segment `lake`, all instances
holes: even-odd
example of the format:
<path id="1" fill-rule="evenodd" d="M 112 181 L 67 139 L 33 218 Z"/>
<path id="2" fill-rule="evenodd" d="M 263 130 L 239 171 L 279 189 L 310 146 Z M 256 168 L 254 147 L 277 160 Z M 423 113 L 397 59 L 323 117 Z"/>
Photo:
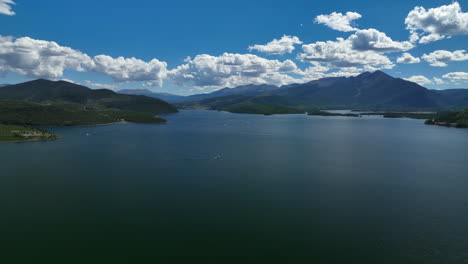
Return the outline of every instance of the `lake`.
<path id="1" fill-rule="evenodd" d="M 165 125 L 121 124 L 93 127 L 70 127 L 48 128 L 64 138 L 53 142 L 0 143 L 0 225 L 1 257 L 35 264 L 40 259 L 55 259 L 67 263 L 190 263 L 202 261 L 207 263 L 468 263 L 468 130 L 424 125 L 424 120 L 400 119 L 385 119 L 377 116 L 357 118 L 296 115 L 245 115 L 211 111 L 183 111 L 178 114 L 164 116 L 170 122 Z"/>

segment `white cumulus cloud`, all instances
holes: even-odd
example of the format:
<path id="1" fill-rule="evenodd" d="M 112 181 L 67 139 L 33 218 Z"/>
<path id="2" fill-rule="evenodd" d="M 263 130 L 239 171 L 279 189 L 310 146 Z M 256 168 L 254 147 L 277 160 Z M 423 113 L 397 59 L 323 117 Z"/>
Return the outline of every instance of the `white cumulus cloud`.
<path id="1" fill-rule="evenodd" d="M 303 52 L 298 55 L 298 58 L 304 61 L 324 63 L 329 67 L 333 68 L 350 67 L 359 67 L 370 66 L 380 68 L 392 68 L 394 65 L 388 57 L 371 50 L 363 51 L 357 51 L 352 49 L 352 43 L 348 40 L 339 38 L 335 41 L 328 41 L 324 42 L 320 41 L 315 43 L 304 45 L 302 46 Z"/>
<path id="2" fill-rule="evenodd" d="M 453 81 L 458 80 L 468 80 L 468 72 L 450 72 L 450 73 L 443 75 L 443 78 L 449 79 Z"/>
<path id="3" fill-rule="evenodd" d="M 37 40 L 27 37 L 17 38 L 0 36 L 0 70 L 14 72 L 30 77 L 57 78 L 63 76 L 64 69 L 70 69 L 78 71 L 84 71 L 83 65 L 91 60 L 89 56 L 77 50 L 68 47 L 62 46 L 52 41 Z"/>
<path id="4" fill-rule="evenodd" d="M 89 80 L 85 80 L 86 85 L 88 85 L 96 88 L 113 89 L 117 88 L 118 87 L 117 85 L 109 84 L 97 83 Z"/>
<path id="5" fill-rule="evenodd" d="M 311 44 L 303 45 L 303 53 L 299 54 L 300 60 L 325 63 L 331 67 L 352 67 L 369 65 L 387 67 L 392 66 L 392 62 L 385 56 L 372 51 L 354 51 L 350 42 L 339 37 L 336 41 L 316 42 Z"/>
<path id="6" fill-rule="evenodd" d="M 13 5 L 15 4 L 14 1 L 10 0 L 0 0 L 0 14 L 11 16 L 15 15 L 15 13 L 12 9 L 11 5 Z"/>
<path id="7" fill-rule="evenodd" d="M 434 83 L 437 84 L 445 84 L 445 81 L 444 80 L 440 78 L 434 77 L 433 80 Z"/>
<path id="8" fill-rule="evenodd" d="M 395 67 L 393 62 L 383 53 L 405 51 L 414 47 L 414 45 L 407 41 L 400 42 L 393 40 L 384 33 L 374 29 L 368 29 L 364 30 L 359 30 L 346 39 L 339 38 L 335 41 L 321 41 L 310 44 L 306 44 L 302 46 L 303 52 L 298 55 L 298 58 L 304 61 L 324 63 L 331 68 L 356 67 L 363 67 L 367 70 L 388 69 Z"/>
<path id="9" fill-rule="evenodd" d="M 427 85 L 425 84 L 430 84 L 433 82 L 430 79 L 422 75 L 415 75 L 417 76 L 412 76 L 408 78 L 405 78 L 405 80 L 413 82 L 418 84 L 422 86 Z"/>
<path id="10" fill-rule="evenodd" d="M 459 3 L 455 2 L 449 5 L 445 5 L 435 8 L 426 9 L 423 7 L 419 6 L 410 11 L 405 20 L 405 24 L 407 25 L 407 29 L 411 31 L 411 40 L 414 42 L 419 41 L 419 43 L 426 43 L 438 40 L 457 35 L 463 35 L 468 34 L 468 13 L 463 13 Z"/>
<path id="11" fill-rule="evenodd" d="M 372 50 L 379 52 L 392 52 L 405 51 L 413 48 L 414 46 L 411 42 L 407 41 L 403 41 L 401 42 L 393 40 L 384 33 L 372 28 L 369 29 L 359 30 L 354 34 L 349 37 L 349 39 L 352 43 L 352 49 L 361 51 Z"/>
<path id="12" fill-rule="evenodd" d="M 75 81 L 70 79 L 65 78 L 61 78 L 61 79 L 58 80 L 60 81 L 64 81 L 75 84 L 79 84 Z"/>
<path id="13" fill-rule="evenodd" d="M 286 73 L 293 73 L 298 71 L 296 64 L 290 60 L 282 61 L 265 59 L 252 54 L 241 54 L 225 53 L 220 56 L 214 56 L 206 54 L 198 55 L 194 58 L 187 58 L 186 63 L 177 67 L 169 72 L 168 77 L 175 84 L 188 86 L 192 85 L 196 87 L 232 87 L 249 84 L 265 84 L 282 85 L 298 81 Z"/>
<path id="14" fill-rule="evenodd" d="M 304 70 L 299 70 L 298 74 L 302 75 L 301 82 L 307 82 L 323 78 L 330 77 L 347 77 L 356 76 L 366 71 L 374 71 L 378 69 L 369 66 L 359 67 L 346 67 L 335 69 L 330 68 L 321 64 L 317 62 L 312 62 L 312 66 L 309 67 Z"/>
<path id="15" fill-rule="evenodd" d="M 97 55 L 86 66 L 87 69 L 94 72 L 102 73 L 111 77 L 115 82 L 144 81 L 148 85 L 153 85 L 162 86 L 162 83 L 167 74 L 167 63 L 154 59 L 148 62 L 135 58 L 127 58 L 121 57 L 115 58 L 105 55 Z"/>
<path id="16" fill-rule="evenodd" d="M 397 59 L 397 63 L 408 64 L 412 64 L 419 63 L 421 59 L 413 56 L 409 53 L 405 52 L 398 58 Z"/>
<path id="17" fill-rule="evenodd" d="M 359 13 L 353 12 L 348 12 L 345 14 L 334 12 L 333 13 L 326 15 L 320 15 L 315 18 L 315 23 L 322 24 L 323 24 L 335 30 L 346 32 L 359 30 L 358 29 L 351 26 L 352 21 L 358 19 L 362 17 Z"/>
<path id="18" fill-rule="evenodd" d="M 295 47 L 295 45 L 304 43 L 297 37 L 295 36 L 288 36 L 284 35 L 281 39 L 275 39 L 272 41 L 264 45 L 260 45 L 258 44 L 250 46 L 249 49 L 250 51 L 255 50 L 265 53 L 276 55 L 282 55 L 286 53 L 290 53 L 294 51 Z"/>
<path id="19" fill-rule="evenodd" d="M 327 67 L 322 65 L 321 64 L 316 62 L 312 62 L 312 66 L 310 66 L 304 70 L 299 70 L 298 73 L 302 76 L 301 81 L 304 82 L 315 80 L 326 77 L 325 73 L 329 71 L 331 69 Z"/>
<path id="20" fill-rule="evenodd" d="M 452 52 L 444 50 L 437 50 L 429 54 L 423 54 L 422 59 L 428 62 L 431 66 L 440 67 L 444 67 L 448 66 L 448 63 L 454 61 L 463 61 L 468 60 L 468 52 L 467 54 L 465 50 L 457 50 Z"/>

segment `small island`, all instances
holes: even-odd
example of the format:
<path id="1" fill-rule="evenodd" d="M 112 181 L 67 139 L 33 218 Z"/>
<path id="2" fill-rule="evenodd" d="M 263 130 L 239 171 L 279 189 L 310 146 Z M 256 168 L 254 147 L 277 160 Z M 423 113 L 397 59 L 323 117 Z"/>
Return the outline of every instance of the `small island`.
<path id="1" fill-rule="evenodd" d="M 12 125 L 6 125 L 0 124 L 0 142 L 20 142 L 35 141 L 54 140 L 58 138 L 57 135 L 46 130 L 41 129 L 22 126 Z"/>

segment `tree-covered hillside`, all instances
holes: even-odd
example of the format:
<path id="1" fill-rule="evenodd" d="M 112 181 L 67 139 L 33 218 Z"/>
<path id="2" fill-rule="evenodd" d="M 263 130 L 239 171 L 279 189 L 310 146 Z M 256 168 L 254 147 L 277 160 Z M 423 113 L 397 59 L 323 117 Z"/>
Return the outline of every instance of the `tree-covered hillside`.
<path id="1" fill-rule="evenodd" d="M 432 125 L 449 126 L 453 126 L 461 128 L 468 128 L 468 109 L 458 112 L 443 112 L 438 114 L 434 119 L 430 119 L 426 121 L 426 124 Z"/>
<path id="2" fill-rule="evenodd" d="M 112 123 L 123 121 L 147 123 L 163 123 L 167 121 L 150 113 L 142 112 L 126 111 L 115 109 L 102 109 L 89 107 L 77 104 L 66 103 L 44 104 L 22 101 L 0 100 L 0 124 L 31 125 L 37 125 L 42 126 L 46 125 L 63 126 L 92 125 Z"/>
<path id="3" fill-rule="evenodd" d="M 119 94 L 107 89 L 101 89 L 95 90 L 79 85 L 63 81 L 52 81 L 40 79 L 38 80 L 8 86 L 0 87 L 0 100 L 12 100 L 27 101 L 41 103 L 73 103 L 92 107 L 111 108 L 129 111 L 147 112 L 154 114 L 158 114 L 173 113 L 178 112 L 176 108 L 170 104 L 159 99 L 144 96 Z"/>

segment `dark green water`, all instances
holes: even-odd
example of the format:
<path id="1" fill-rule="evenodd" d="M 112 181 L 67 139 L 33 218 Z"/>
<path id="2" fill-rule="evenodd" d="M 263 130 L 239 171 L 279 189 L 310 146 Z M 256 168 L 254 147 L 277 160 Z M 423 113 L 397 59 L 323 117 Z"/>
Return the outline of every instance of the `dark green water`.
<path id="1" fill-rule="evenodd" d="M 1 263 L 40 263 L 45 260 L 58 260 L 64 263 L 386 263 L 468 263 L 468 130 L 427 126 L 421 120 L 370 118 L 318 117 L 302 115 L 275 116 L 243 115 L 204 111 L 185 111 L 179 114 L 166 116 L 170 123 L 165 125 L 120 124 L 100 127 L 56 128 L 50 129 L 64 137 L 54 142 L 14 143 L 0 144 L 0 257 Z"/>

